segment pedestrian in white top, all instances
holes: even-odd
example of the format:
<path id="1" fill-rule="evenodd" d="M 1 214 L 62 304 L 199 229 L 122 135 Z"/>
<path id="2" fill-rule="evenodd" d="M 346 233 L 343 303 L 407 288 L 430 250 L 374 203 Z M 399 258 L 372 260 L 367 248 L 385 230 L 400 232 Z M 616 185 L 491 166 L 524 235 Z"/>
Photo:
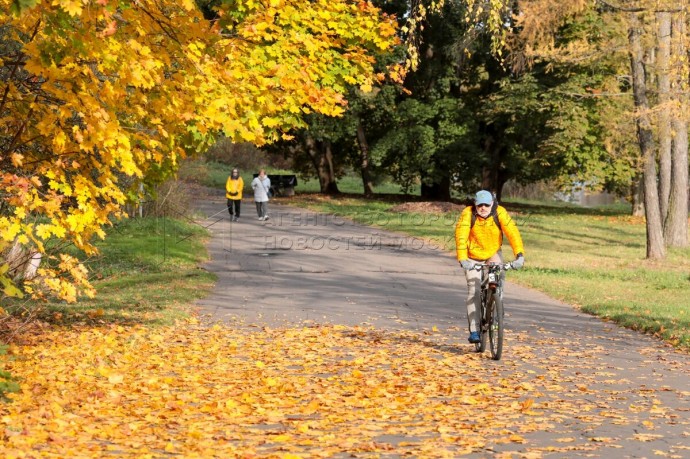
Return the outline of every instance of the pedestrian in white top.
<path id="1" fill-rule="evenodd" d="M 253 179 L 251 186 L 254 191 L 254 198 L 256 205 L 257 213 L 260 221 L 269 220 L 267 212 L 267 203 L 269 200 L 269 194 L 271 186 L 270 180 L 266 175 L 264 169 L 260 169 L 258 176 Z"/>

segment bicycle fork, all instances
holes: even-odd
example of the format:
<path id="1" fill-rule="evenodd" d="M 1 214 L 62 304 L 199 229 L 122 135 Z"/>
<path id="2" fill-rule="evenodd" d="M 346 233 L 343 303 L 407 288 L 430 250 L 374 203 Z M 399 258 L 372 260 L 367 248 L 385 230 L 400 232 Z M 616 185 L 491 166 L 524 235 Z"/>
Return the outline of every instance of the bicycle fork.
<path id="1" fill-rule="evenodd" d="M 482 308 L 483 316 L 481 319 L 481 327 L 482 331 L 488 331 L 490 327 L 495 331 L 498 329 L 498 325 L 497 321 L 493 320 L 495 302 L 491 300 L 496 295 L 500 302 L 502 295 L 502 289 L 498 286 L 494 288 L 488 287 L 482 291 L 482 303 L 484 307 Z"/>

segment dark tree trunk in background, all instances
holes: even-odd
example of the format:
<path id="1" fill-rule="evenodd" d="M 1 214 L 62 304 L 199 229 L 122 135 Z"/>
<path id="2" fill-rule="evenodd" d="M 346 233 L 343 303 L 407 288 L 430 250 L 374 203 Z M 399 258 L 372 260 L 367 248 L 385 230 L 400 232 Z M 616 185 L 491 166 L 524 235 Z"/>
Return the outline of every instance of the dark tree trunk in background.
<path id="1" fill-rule="evenodd" d="M 631 195 L 632 207 L 632 215 L 635 216 L 642 217 L 645 215 L 644 202 L 644 190 L 643 177 L 636 177 L 632 185 Z"/>
<path id="2" fill-rule="evenodd" d="M 485 166 L 482 171 L 482 183 L 481 188 L 493 192 L 496 196 L 497 200 L 501 200 L 503 187 L 507 181 L 506 174 L 500 169 L 501 159 L 500 161 L 501 151 L 494 151 L 491 156 L 493 159 L 490 166 Z"/>
<path id="3" fill-rule="evenodd" d="M 327 194 L 339 194 L 333 163 L 333 157 L 330 142 L 326 141 L 317 141 L 308 134 L 305 140 L 306 150 L 310 157 L 317 172 L 321 192 Z"/>
<path id="4" fill-rule="evenodd" d="M 369 196 L 373 195 L 373 185 L 369 168 L 369 147 L 362 124 L 360 119 L 357 126 L 357 137 L 360 149 L 361 157 L 361 173 L 365 196 Z"/>
<path id="5" fill-rule="evenodd" d="M 450 178 L 446 176 L 442 176 L 439 181 L 431 185 L 427 185 L 422 182 L 421 189 L 421 197 L 430 201 L 450 201 L 451 198 L 450 193 Z"/>

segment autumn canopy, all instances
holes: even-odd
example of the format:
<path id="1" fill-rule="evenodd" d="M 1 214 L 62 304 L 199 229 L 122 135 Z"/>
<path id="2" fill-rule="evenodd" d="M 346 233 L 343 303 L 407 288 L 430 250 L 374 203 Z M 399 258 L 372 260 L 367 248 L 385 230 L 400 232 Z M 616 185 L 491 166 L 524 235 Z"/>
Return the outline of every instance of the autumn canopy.
<path id="1" fill-rule="evenodd" d="M 375 82 L 374 54 L 389 49 L 395 42 L 395 22 L 365 1 L 240 0 L 224 1 L 206 19 L 193 0 L 52 0 L 0 0 L 0 69 L 2 92 L 0 99 L 0 155 L 2 191 L 0 205 L 0 280 L 5 295 L 53 294 L 72 302 L 81 292 L 92 294 L 85 269 L 62 249 L 70 243 L 87 253 L 93 253 L 92 236 L 104 236 L 103 227 L 119 214 L 133 182 L 159 180 L 174 171 L 179 159 L 208 145 L 220 133 L 237 140 L 262 144 L 288 135 L 289 129 L 302 125 L 301 116 L 314 111 L 335 116 L 344 110 L 346 86 L 358 84 L 365 90 Z M 36 253 L 43 257 L 37 280 L 22 282 L 21 266 Z"/>

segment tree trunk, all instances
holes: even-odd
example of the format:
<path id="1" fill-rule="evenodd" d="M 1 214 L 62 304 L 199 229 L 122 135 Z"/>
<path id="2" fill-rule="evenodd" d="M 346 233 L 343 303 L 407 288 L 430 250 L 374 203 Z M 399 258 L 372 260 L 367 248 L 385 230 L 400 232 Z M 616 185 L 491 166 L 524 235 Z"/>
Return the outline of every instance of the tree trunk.
<path id="1" fill-rule="evenodd" d="M 484 142 L 484 150 L 490 160 L 489 164 L 484 166 L 482 169 L 482 181 L 481 185 L 483 189 L 490 191 L 495 191 L 497 180 L 497 165 L 499 164 L 498 160 L 499 154 L 494 147 L 495 143 L 489 135 Z"/>
<path id="2" fill-rule="evenodd" d="M 664 239 L 667 247 L 688 247 L 688 123 L 681 120 L 674 120 L 673 125 L 675 136 L 673 144 L 673 166 L 668 214 L 664 226 Z"/>
<path id="3" fill-rule="evenodd" d="M 658 97 L 659 111 L 658 127 L 659 131 L 659 191 L 660 209 L 662 222 L 666 221 L 668 213 L 669 199 L 671 187 L 671 161 L 672 140 L 670 91 L 671 87 L 670 67 L 671 49 L 671 12 L 658 12 L 657 16 L 658 28 L 658 48 L 656 64 L 659 93 Z"/>
<path id="4" fill-rule="evenodd" d="M 502 190 L 504 186 L 507 181 L 505 177 L 505 174 L 499 172 L 498 176 L 498 180 L 496 184 L 494 192 L 495 192 L 496 198 L 498 202 L 501 202 L 502 198 Z"/>
<path id="5" fill-rule="evenodd" d="M 670 196 L 668 207 L 668 215 L 664 222 L 664 239 L 667 247 L 688 247 L 688 122 L 682 119 L 683 114 L 674 114 L 672 125 L 674 135 L 672 153 L 672 170 Z M 682 17 L 679 13 L 673 21 L 673 58 L 681 61 L 688 51 L 684 45 L 685 29 Z M 688 98 L 685 94 L 688 86 L 680 74 L 675 81 L 676 90 L 673 97 L 680 107 L 687 106 Z"/>
<path id="6" fill-rule="evenodd" d="M 629 36 L 631 68 L 633 83 L 634 104 L 638 111 L 637 126 L 638 141 L 644 164 L 643 180 L 644 186 L 644 199 L 646 218 L 647 248 L 647 259 L 664 259 L 666 254 L 663 236 L 657 185 L 656 162 L 655 149 L 651 122 L 648 111 L 649 107 L 646 91 L 646 80 L 643 60 L 644 54 L 641 41 L 639 19 L 635 13 L 631 13 L 631 26 L 629 30 Z"/>
<path id="7" fill-rule="evenodd" d="M 306 150 L 310 157 L 318 175 L 321 193 L 328 194 L 339 194 L 335 173 L 333 165 L 331 145 L 329 141 L 321 142 L 317 142 L 311 135 L 307 135 L 305 141 Z"/>
<path id="8" fill-rule="evenodd" d="M 632 206 L 632 215 L 642 217 L 645 215 L 644 200 L 644 190 L 643 177 L 637 176 L 634 180 L 632 186 L 631 194 Z"/>
<path id="9" fill-rule="evenodd" d="M 360 165 L 361 167 L 361 174 L 364 190 L 364 196 L 370 196 L 374 194 L 373 185 L 369 168 L 369 147 L 361 121 L 359 119 L 357 126 L 357 137 L 360 149 L 361 159 Z"/>
<path id="10" fill-rule="evenodd" d="M 427 200 L 440 201 L 450 201 L 450 178 L 446 176 L 440 177 L 440 182 L 435 182 L 430 185 L 425 185 L 422 181 L 421 190 L 421 197 Z"/>
<path id="11" fill-rule="evenodd" d="M 507 181 L 505 170 L 503 170 L 501 166 L 502 160 L 505 157 L 506 153 L 502 148 L 494 148 L 492 140 L 485 142 L 485 150 L 488 157 L 492 159 L 489 164 L 482 169 L 482 189 L 494 192 L 498 200 L 500 201 L 503 187 Z"/>

